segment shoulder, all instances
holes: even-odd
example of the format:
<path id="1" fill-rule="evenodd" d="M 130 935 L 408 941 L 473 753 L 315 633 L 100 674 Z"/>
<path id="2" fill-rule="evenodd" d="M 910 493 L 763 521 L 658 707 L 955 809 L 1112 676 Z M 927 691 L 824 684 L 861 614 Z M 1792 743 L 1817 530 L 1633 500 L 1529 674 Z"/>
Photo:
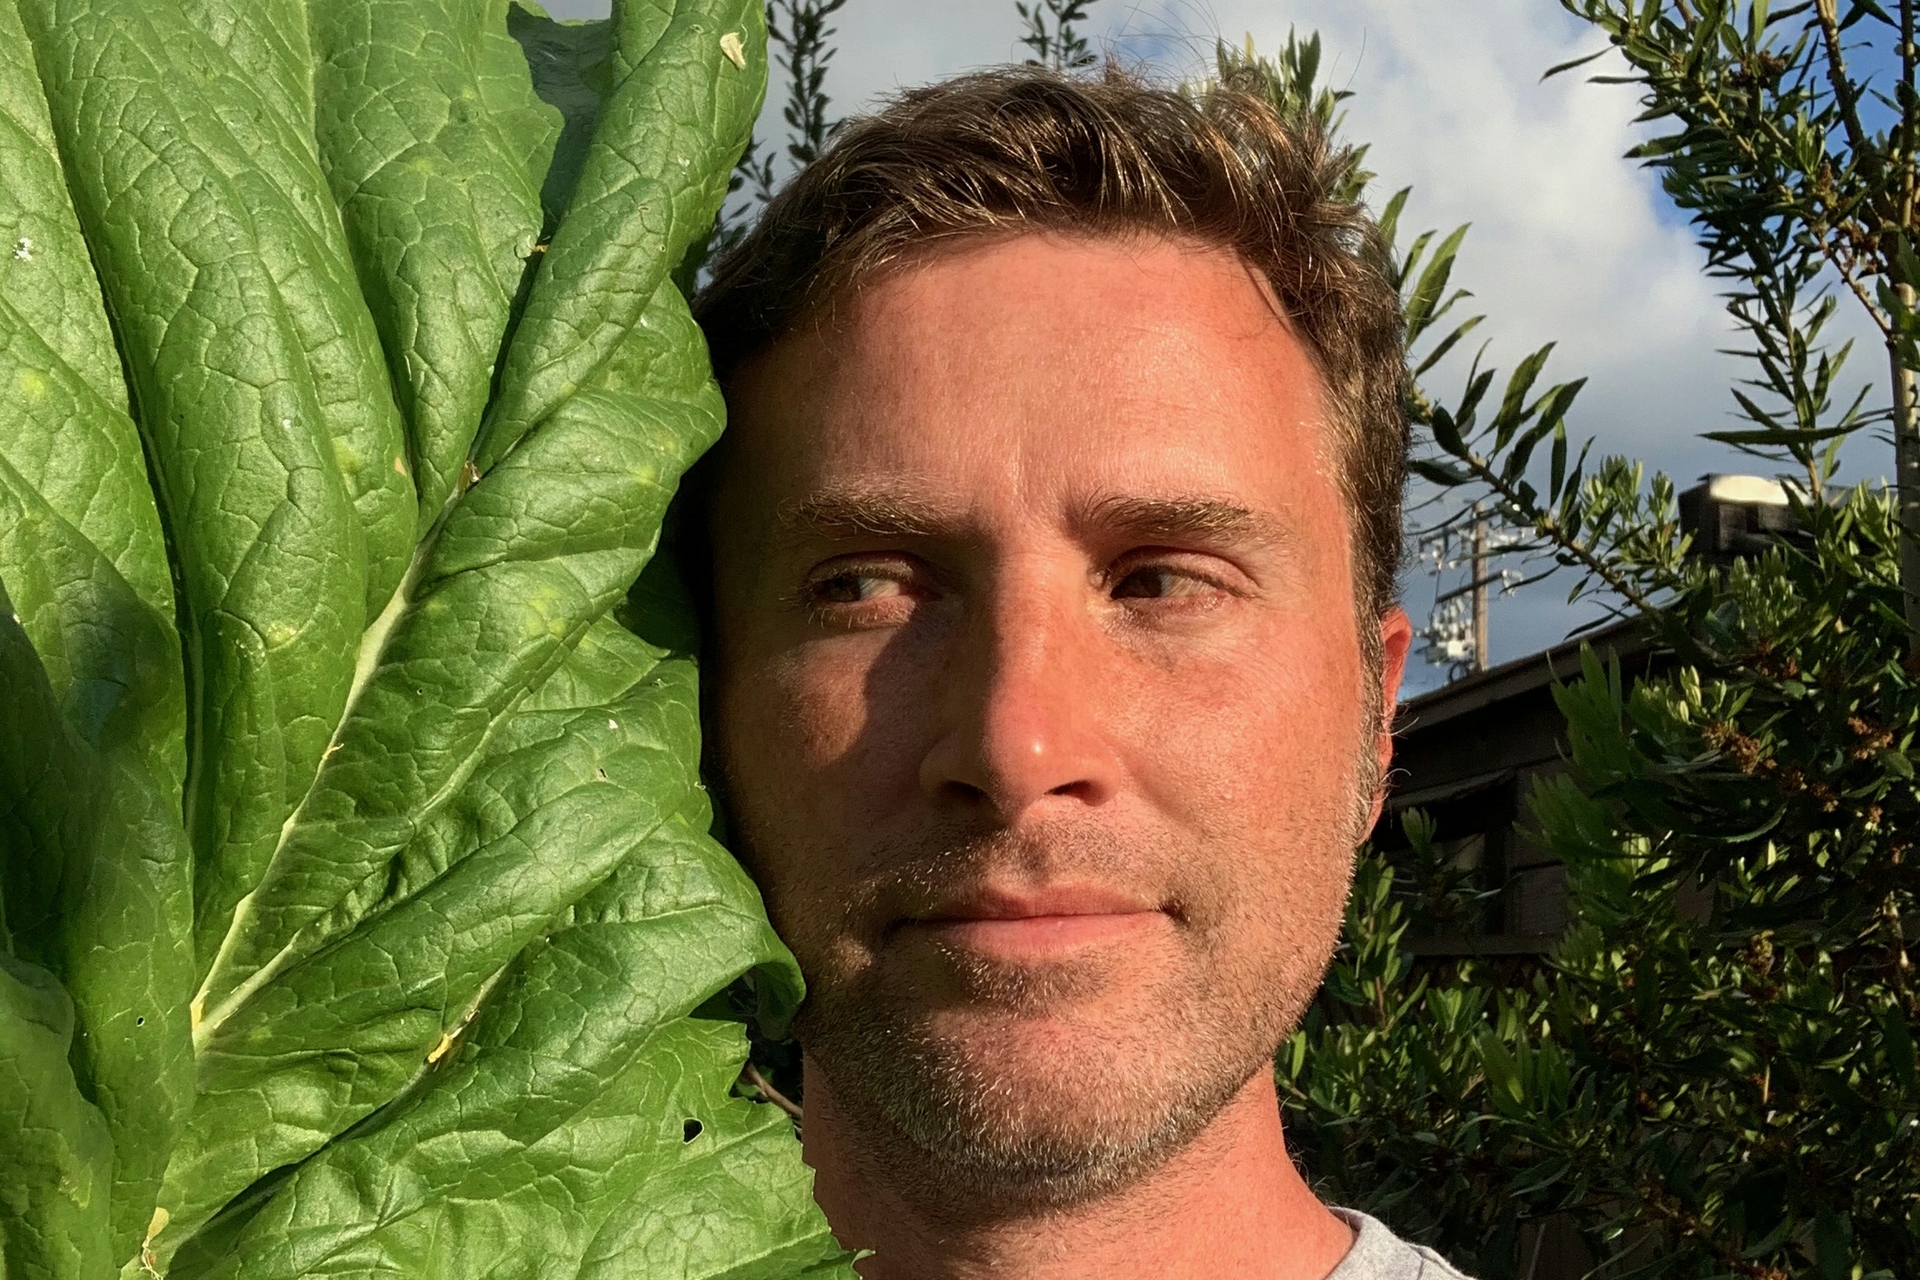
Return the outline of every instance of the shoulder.
<path id="1" fill-rule="evenodd" d="M 1355 1241 L 1347 1255 L 1325 1280 L 1469 1280 L 1431 1249 L 1401 1240 L 1379 1221 L 1353 1210 L 1334 1208 L 1333 1212 L 1355 1230 Z"/>

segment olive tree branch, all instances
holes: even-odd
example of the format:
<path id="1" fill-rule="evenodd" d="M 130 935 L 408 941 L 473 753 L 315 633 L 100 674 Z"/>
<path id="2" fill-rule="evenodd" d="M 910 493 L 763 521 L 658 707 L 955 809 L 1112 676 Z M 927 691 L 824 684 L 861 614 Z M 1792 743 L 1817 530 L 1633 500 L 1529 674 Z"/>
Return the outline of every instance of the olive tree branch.
<path id="1" fill-rule="evenodd" d="M 1857 257 L 1849 254 L 1843 259 L 1840 248 L 1831 241 L 1831 226 L 1822 226 L 1815 231 L 1815 238 L 1823 257 L 1870 317 L 1884 342 L 1895 341 L 1895 332 L 1891 322 L 1856 272 Z"/>
<path id="2" fill-rule="evenodd" d="M 1470 478 L 1492 491 L 1521 522 L 1535 530 L 1539 536 L 1626 601 L 1642 615 L 1651 616 L 1658 612 L 1657 607 L 1645 593 L 1636 588 L 1618 568 L 1596 554 L 1568 531 L 1552 513 L 1544 509 L 1514 482 L 1510 482 L 1481 455 L 1463 446 L 1459 450 L 1447 449 L 1448 455 L 1467 469 Z"/>
<path id="3" fill-rule="evenodd" d="M 1755 109 L 1752 120 L 1744 123 L 1734 121 L 1719 93 L 1703 79 L 1698 68 L 1687 67 L 1680 76 L 1705 119 L 1738 151 L 1756 177 L 1770 167 L 1754 140 L 1758 134 L 1779 154 L 1792 154 L 1792 143 L 1772 116 Z M 1816 185 L 1811 192 L 1822 212 L 1815 228 L 1815 238 L 1822 256 L 1868 314 L 1885 341 L 1893 339 L 1892 324 L 1857 273 L 1857 257 L 1843 253 L 1832 237 L 1834 221 L 1850 219 L 1851 215 Z M 1775 199 L 1784 205 L 1794 203 L 1798 193 L 1777 178 L 1773 183 Z M 1910 22 L 1913 0 L 1902 0 L 1903 15 Z M 1849 132 L 1861 129 L 1856 112 L 1851 119 Z M 1752 243 L 1743 246 L 1745 253 L 1759 260 Z M 1824 12 L 1831 13 L 1833 0 L 1822 0 Z M 1839 57 L 1837 46 L 1829 46 L 1829 57 Z"/>
<path id="4" fill-rule="evenodd" d="M 1854 153 L 1869 170 L 1869 177 L 1878 185 L 1883 185 L 1885 176 L 1880 157 L 1865 132 L 1858 113 L 1857 91 L 1846 70 L 1837 14 L 1837 0 L 1815 0 L 1817 21 L 1821 31 L 1829 72 L 1828 79 L 1838 105 L 1849 143 Z"/>

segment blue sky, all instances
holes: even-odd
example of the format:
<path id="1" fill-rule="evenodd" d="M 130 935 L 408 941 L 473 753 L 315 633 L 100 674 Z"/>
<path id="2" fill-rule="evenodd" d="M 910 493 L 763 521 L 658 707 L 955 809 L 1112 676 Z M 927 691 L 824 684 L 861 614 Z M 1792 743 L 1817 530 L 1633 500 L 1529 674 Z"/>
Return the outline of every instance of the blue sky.
<path id="1" fill-rule="evenodd" d="M 1217 35 L 1274 51 L 1292 29 L 1321 31 L 1333 84 L 1353 90 L 1346 126 L 1351 139 L 1368 142 L 1380 199 L 1402 186 L 1414 187 L 1403 227 L 1472 225 L 1454 279 L 1473 291 L 1493 363 L 1504 367 L 1543 342 L 1559 342 L 1549 376 L 1590 378 L 1571 423 L 1575 434 L 1597 436 L 1596 453 L 1627 453 L 1686 482 L 1707 471 L 1752 471 L 1756 464 L 1697 436 L 1729 425 L 1729 383 L 1741 373 L 1739 362 L 1719 352 L 1733 337 L 1688 228 L 1650 176 L 1621 155 L 1639 136 L 1632 88 L 1590 85 L 1577 74 L 1540 82 L 1546 67 L 1601 48 L 1602 38 L 1552 0 L 1096 0 L 1087 33 L 1106 48 L 1179 77 L 1204 71 Z M 855 112 L 889 90 L 1023 55 L 1013 0 L 851 0 L 837 17 L 839 51 L 827 81 L 836 112 Z M 1564 607 L 1565 586 L 1551 580 L 1519 595 L 1494 600 L 1491 632 L 1494 661 L 1516 657 L 1558 640 L 1582 618 Z M 1878 374 L 1881 359 L 1863 318 L 1843 308 L 1840 330 L 1863 339 L 1849 370 L 1860 380 Z M 1864 439 L 1849 451 L 1848 481 L 1891 470 L 1882 446 Z M 1406 580 L 1406 603 L 1418 622 L 1433 597 L 1433 582 L 1415 570 Z M 559 0 L 548 7 L 558 17 L 605 15 L 608 0 Z M 1413 692 L 1441 682 L 1440 670 L 1420 667 L 1408 673 Z"/>

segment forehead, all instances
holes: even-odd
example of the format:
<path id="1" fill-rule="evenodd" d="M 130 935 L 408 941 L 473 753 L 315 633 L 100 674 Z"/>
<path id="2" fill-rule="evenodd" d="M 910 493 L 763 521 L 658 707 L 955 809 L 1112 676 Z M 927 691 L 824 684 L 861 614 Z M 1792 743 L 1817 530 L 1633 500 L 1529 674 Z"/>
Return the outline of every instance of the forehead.
<path id="1" fill-rule="evenodd" d="M 1332 490 L 1320 377 L 1262 280 L 1233 253 L 1203 244 L 1146 237 L 1111 239 L 1023 234 L 961 243 L 891 270 L 852 293 L 829 314 L 781 339 L 739 371 L 730 392 L 734 420 L 726 447 L 757 478 L 791 494 L 852 479 L 887 478 L 902 487 L 959 498 L 959 491 L 1042 505 L 1100 494 L 1209 494 L 1253 506 L 1298 505 L 1302 488 Z"/>

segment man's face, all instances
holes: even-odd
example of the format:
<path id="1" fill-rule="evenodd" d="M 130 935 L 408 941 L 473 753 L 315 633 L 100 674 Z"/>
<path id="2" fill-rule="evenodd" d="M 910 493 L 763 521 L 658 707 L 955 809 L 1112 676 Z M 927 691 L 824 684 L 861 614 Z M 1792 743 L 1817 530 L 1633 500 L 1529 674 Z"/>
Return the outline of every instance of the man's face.
<path id="1" fill-rule="evenodd" d="M 842 308 L 833 326 L 788 335 L 738 376 L 711 509 L 717 621 L 713 724 L 736 836 L 811 987 L 798 1032 L 839 1105 L 870 1140 L 941 1180 L 1055 1203 L 1097 1193 L 1149 1166 L 1202 1128 L 1270 1057 L 1317 987 L 1338 934 L 1353 848 L 1371 819 L 1373 776 L 1389 745 L 1375 730 L 1396 686 L 1409 628 L 1397 609 L 1384 621 L 1385 681 L 1364 664 L 1336 451 L 1309 356 L 1237 257 L 1195 244 L 1026 236 L 969 242 L 884 277 Z"/>

